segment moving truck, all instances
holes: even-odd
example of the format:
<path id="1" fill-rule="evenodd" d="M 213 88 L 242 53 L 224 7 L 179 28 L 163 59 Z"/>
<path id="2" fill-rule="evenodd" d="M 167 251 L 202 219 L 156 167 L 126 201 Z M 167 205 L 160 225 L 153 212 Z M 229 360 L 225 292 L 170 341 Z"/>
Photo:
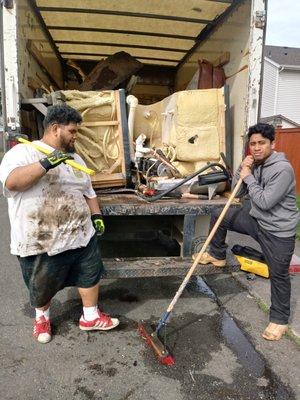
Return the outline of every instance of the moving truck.
<path id="1" fill-rule="evenodd" d="M 223 206 L 227 199 L 221 195 L 209 199 L 168 197 L 154 202 L 147 202 L 135 194 L 131 177 L 132 161 L 132 142 L 144 131 L 137 120 L 133 121 L 126 94 L 131 94 L 138 102 L 139 117 L 149 121 L 156 112 L 155 128 L 159 135 L 172 135 L 174 124 L 165 124 L 169 115 L 175 115 L 183 132 L 191 130 L 190 121 L 202 113 L 199 98 L 207 99 L 211 93 L 217 100 L 218 129 L 223 132 L 221 149 L 226 155 L 230 168 L 235 169 L 242 159 L 245 135 L 249 126 L 257 122 L 259 117 L 263 52 L 266 18 L 266 0 L 138 0 L 89 0 L 85 1 L 73 0 L 63 3 L 58 0 L 4 0 L 1 5 L 1 75 L 3 122 L 6 141 L 21 133 L 33 140 L 39 137 L 43 115 L 48 105 L 55 103 L 60 95 L 65 101 L 70 93 L 78 93 L 84 79 L 92 72 L 99 61 L 119 54 L 133 57 L 142 67 L 124 81 L 106 89 L 106 94 L 116 96 L 118 115 L 108 124 L 118 126 L 122 136 L 122 159 L 120 169 L 113 176 L 125 183 L 112 191 L 99 189 L 95 183 L 107 227 L 106 234 L 100 239 L 102 252 L 110 277 L 153 276 L 183 274 L 190 265 L 191 254 L 197 250 L 207 235 L 209 216 L 213 208 Z M 221 67 L 225 75 L 223 88 L 202 90 L 199 84 L 205 65 Z M 116 74 L 109 68 L 104 69 L 104 82 L 114 80 Z M 213 144 L 213 128 L 209 125 L 206 129 L 206 141 Z M 198 139 L 198 133 L 189 138 L 189 146 Z M 202 274 L 213 270 L 210 266 L 201 267 Z M 189 98 L 190 108 L 181 113 L 185 108 L 185 98 Z M 197 132 L 197 123 L 192 127 Z M 92 122 L 96 126 L 104 123 Z"/>

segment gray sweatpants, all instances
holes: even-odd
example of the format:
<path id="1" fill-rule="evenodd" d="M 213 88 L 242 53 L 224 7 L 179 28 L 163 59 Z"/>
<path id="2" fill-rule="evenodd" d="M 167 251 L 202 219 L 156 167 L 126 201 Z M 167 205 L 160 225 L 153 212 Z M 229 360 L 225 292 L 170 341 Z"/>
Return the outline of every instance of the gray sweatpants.
<path id="1" fill-rule="evenodd" d="M 270 322 L 281 324 L 287 324 L 290 313 L 290 302 L 291 288 L 289 272 L 289 268 L 295 245 L 295 236 L 282 238 L 276 236 L 260 227 L 256 219 L 250 216 L 248 207 L 245 206 L 239 209 L 229 209 L 211 241 L 209 253 L 214 257 L 218 259 L 225 259 L 227 246 L 225 242 L 227 230 L 234 231 L 243 234 L 249 235 L 257 241 L 260 245 L 270 272 L 271 293 Z M 222 210 L 215 210 L 211 216 L 210 229 L 213 227 Z"/>

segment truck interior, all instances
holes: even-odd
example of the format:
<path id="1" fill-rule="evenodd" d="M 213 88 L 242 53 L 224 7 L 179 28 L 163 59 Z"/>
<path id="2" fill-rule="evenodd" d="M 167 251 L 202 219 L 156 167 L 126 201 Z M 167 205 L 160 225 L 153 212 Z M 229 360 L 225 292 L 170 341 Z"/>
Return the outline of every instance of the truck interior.
<path id="1" fill-rule="evenodd" d="M 118 1 L 92 0 L 84 1 L 70 0 L 63 5 L 57 0 L 22 0 L 18 2 L 18 23 L 20 27 L 19 50 L 24 50 L 24 55 L 30 63 L 33 57 L 48 76 L 40 76 L 45 82 L 47 86 L 51 85 L 59 89 L 75 87 L 80 80 L 94 68 L 97 62 L 118 52 L 124 51 L 143 64 L 143 68 L 139 71 L 137 83 L 132 91 L 132 95 L 139 95 L 141 103 L 149 102 L 153 103 L 166 97 L 174 91 L 184 90 L 193 76 L 199 59 L 204 59 L 217 63 L 219 57 L 232 49 L 232 43 L 245 21 L 241 17 L 241 9 L 237 21 L 231 21 L 231 30 L 215 38 L 213 48 L 211 42 L 208 50 L 205 45 L 206 41 L 227 18 L 237 13 L 237 8 L 250 6 L 249 1 L 237 0 L 194 0 L 183 2 L 179 0 L 153 1 L 142 0 L 137 2 L 129 0 Z M 76 68 L 71 66 L 74 61 L 82 71 L 77 70 L 76 77 L 69 71 Z M 243 15 L 249 15 L 246 10 Z M 34 81 L 36 76 L 30 76 Z M 29 82 L 24 82 L 25 87 Z"/>
<path id="2" fill-rule="evenodd" d="M 63 7 L 59 0 L 21 0 L 16 2 L 18 33 L 17 41 L 19 64 L 18 69 L 20 94 L 23 100 L 40 96 L 37 92 L 44 93 L 60 90 L 81 90 L 82 83 L 99 62 L 120 53 L 129 55 L 130 59 L 124 55 L 123 63 L 118 59 L 117 65 L 122 64 L 123 69 L 129 68 L 128 73 L 116 71 L 111 63 L 103 72 L 100 83 L 102 87 L 96 90 L 125 88 L 127 94 L 131 94 L 138 98 L 139 104 L 144 105 L 156 103 L 176 92 L 198 88 L 197 75 L 201 61 L 205 60 L 215 67 L 222 67 L 225 75 L 225 82 L 229 89 L 229 105 L 231 109 L 231 137 L 243 131 L 243 118 L 239 110 L 244 108 L 248 81 L 249 34 L 250 30 L 251 0 L 194 0 L 183 2 L 179 0 L 153 1 L 121 1 L 90 0 L 85 2 L 70 0 Z M 37 127 L 30 127 L 30 118 L 26 118 L 26 113 L 22 113 L 22 127 L 34 136 Z M 120 72 L 122 81 L 111 77 Z M 239 144 L 236 140 L 234 151 L 240 152 Z M 137 65 L 128 65 L 134 61 Z"/>

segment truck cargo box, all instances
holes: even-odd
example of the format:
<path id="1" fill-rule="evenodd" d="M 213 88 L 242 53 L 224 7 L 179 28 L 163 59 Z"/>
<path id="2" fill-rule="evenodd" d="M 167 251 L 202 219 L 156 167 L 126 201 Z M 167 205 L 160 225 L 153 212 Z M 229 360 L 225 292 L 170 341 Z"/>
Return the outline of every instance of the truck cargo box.
<path id="1" fill-rule="evenodd" d="M 8 138 L 20 133 L 26 134 L 30 139 L 37 139 L 42 134 L 42 120 L 48 106 L 59 100 L 71 103 L 73 94 L 83 93 L 84 82 L 92 71 L 98 71 L 92 87 L 94 94 L 113 99 L 116 108 L 108 109 L 102 119 L 95 119 L 92 111 L 88 111 L 82 129 L 78 149 L 97 173 L 93 179 L 106 220 L 107 232 L 101 243 L 103 255 L 111 259 L 107 263 L 114 276 L 144 276 L 183 273 L 187 266 L 186 258 L 197 250 L 207 235 L 209 215 L 212 209 L 223 206 L 227 199 L 221 196 L 208 200 L 183 198 L 162 200 L 149 204 L 132 193 L 132 144 L 142 132 L 152 147 L 160 147 L 165 143 L 176 150 L 174 165 L 183 177 L 198 169 L 204 163 L 218 160 L 220 151 L 225 153 L 231 168 L 236 168 L 242 159 L 245 134 L 249 125 L 257 122 L 260 106 L 261 74 L 266 12 L 264 0 L 248 0 L 216 1 L 196 0 L 185 2 L 180 0 L 146 1 L 90 0 L 86 2 L 71 0 L 63 5 L 57 0 L 14 0 L 1 3 L 1 62 L 4 67 L 1 74 L 4 135 L 3 147 L 5 151 Z M 212 92 L 217 100 L 210 107 L 215 110 L 215 123 L 205 121 L 197 94 L 203 97 L 203 109 Z M 134 119 L 130 117 L 130 108 L 126 102 L 126 95 L 133 95 L 138 101 Z M 87 151 L 90 144 L 88 134 L 96 131 L 101 140 L 93 147 L 101 152 Z M 107 181 L 112 188 L 126 188 L 127 192 L 104 194 L 103 189 L 107 187 Z M 104 135 L 118 146 L 102 148 Z M 112 59 L 127 60 L 123 63 L 110 68 Z M 200 137 L 205 141 L 205 147 L 199 144 L 197 151 L 193 151 Z M 110 86 L 97 88 L 104 82 L 108 82 Z"/>

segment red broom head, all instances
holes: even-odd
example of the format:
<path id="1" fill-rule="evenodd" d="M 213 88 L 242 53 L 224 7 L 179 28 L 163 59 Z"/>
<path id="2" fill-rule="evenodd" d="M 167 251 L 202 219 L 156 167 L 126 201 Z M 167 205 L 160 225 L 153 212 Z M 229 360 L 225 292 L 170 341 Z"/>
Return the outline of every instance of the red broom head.
<path id="1" fill-rule="evenodd" d="M 173 356 L 169 355 L 163 357 L 159 357 L 159 361 L 164 365 L 166 365 L 170 366 L 175 364 L 175 360 Z"/>
<path id="2" fill-rule="evenodd" d="M 151 347 L 159 361 L 164 365 L 166 365 L 170 366 L 175 364 L 175 360 L 173 356 L 169 353 L 165 346 L 162 343 L 158 337 L 155 331 L 150 333 L 146 328 L 142 322 L 141 321 L 138 325 L 138 331 L 142 337 L 150 347 Z"/>

